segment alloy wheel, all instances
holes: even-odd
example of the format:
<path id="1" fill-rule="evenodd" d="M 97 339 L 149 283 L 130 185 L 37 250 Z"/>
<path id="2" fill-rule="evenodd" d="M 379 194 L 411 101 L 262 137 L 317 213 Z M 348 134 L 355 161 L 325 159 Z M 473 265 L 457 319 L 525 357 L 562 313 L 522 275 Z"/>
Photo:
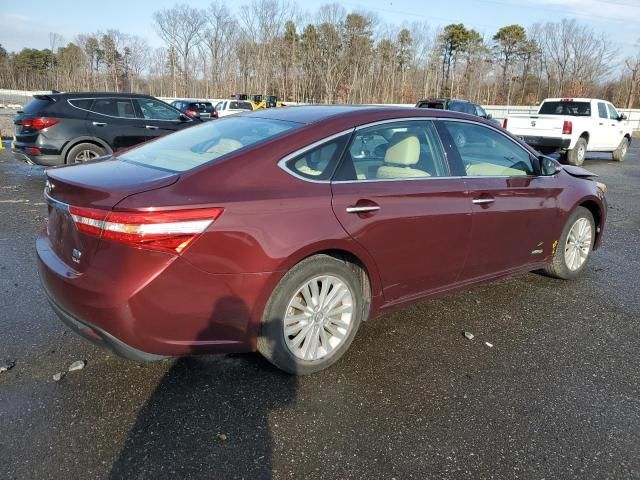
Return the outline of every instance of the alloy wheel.
<path id="1" fill-rule="evenodd" d="M 593 236 L 592 228 L 590 223 L 586 218 L 582 217 L 576 220 L 572 226 L 567 237 L 567 241 L 565 247 L 565 261 L 569 270 L 576 271 L 583 265 L 587 258 L 591 248 Z"/>
<path id="2" fill-rule="evenodd" d="M 85 149 L 86 150 L 81 150 L 75 157 L 74 162 L 76 163 L 80 163 L 99 157 L 98 153 L 95 152 L 91 150 Z"/>
<path id="3" fill-rule="evenodd" d="M 283 324 L 285 341 L 291 353 L 300 359 L 310 361 L 319 360 L 331 354 L 344 342 L 353 326 L 353 308 L 354 296 L 349 287 L 345 282 L 334 276 L 325 275 L 315 277 L 303 284 L 294 295 L 288 304 Z"/>

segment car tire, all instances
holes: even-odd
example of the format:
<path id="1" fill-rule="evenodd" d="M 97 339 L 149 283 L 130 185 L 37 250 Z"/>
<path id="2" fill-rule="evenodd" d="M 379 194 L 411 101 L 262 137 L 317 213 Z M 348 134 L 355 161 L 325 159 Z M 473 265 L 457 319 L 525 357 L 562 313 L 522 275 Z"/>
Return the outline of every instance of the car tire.
<path id="1" fill-rule="evenodd" d="M 357 265 L 322 254 L 310 257 L 297 264 L 282 278 L 272 293 L 265 310 L 257 342 L 257 349 L 266 359 L 279 368 L 291 374 L 308 375 L 330 367 L 344 355 L 354 338 L 360 324 L 365 318 L 369 303 L 363 291 L 361 269 Z M 337 304 L 332 306 L 338 294 L 342 295 Z M 333 311 L 341 311 L 341 314 L 325 315 Z M 328 284 L 322 283 L 324 278 Z"/>
<path id="2" fill-rule="evenodd" d="M 97 145 L 90 143 L 81 143 L 71 148 L 67 154 L 66 159 L 67 164 L 83 163 L 89 160 L 105 155 L 106 153 L 105 149 Z"/>
<path id="3" fill-rule="evenodd" d="M 624 137 L 621 142 L 617 149 L 613 151 L 612 156 L 614 161 L 620 162 L 624 161 L 626 155 L 630 144 L 630 140 L 626 137 Z"/>
<path id="4" fill-rule="evenodd" d="M 579 276 L 585 268 L 592 251 L 596 236 L 596 225 L 592 214 L 587 208 L 579 206 L 570 214 L 558 242 L 553 244 L 553 253 L 552 262 L 543 270 L 549 275 L 555 278 L 564 279 L 573 279 Z M 584 257 L 580 252 L 584 252 Z"/>
<path id="5" fill-rule="evenodd" d="M 581 136 L 576 143 L 573 149 L 568 150 L 566 158 L 567 163 L 571 165 L 578 166 L 582 165 L 586 156 L 587 150 L 587 141 Z"/>

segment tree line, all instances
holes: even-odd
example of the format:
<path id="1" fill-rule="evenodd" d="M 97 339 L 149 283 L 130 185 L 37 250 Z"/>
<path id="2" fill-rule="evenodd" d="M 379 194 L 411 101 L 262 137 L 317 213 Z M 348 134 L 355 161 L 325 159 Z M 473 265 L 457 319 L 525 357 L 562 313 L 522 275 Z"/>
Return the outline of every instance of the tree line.
<path id="1" fill-rule="evenodd" d="M 222 0 L 215 0 L 205 10 L 182 4 L 153 13 L 151 20 L 165 46 L 152 49 L 146 39 L 114 29 L 82 34 L 67 44 L 58 33 L 50 33 L 50 49 L 29 49 L 11 54 L 0 46 L 0 87 L 13 89 L 78 91 L 83 90 L 132 91 L 167 97 L 220 98 L 236 93 L 274 94 L 284 101 L 330 103 L 412 103 L 422 97 L 463 97 L 482 104 L 534 104 L 549 96 L 591 96 L 605 98 L 622 107 L 640 106 L 638 95 L 640 51 L 636 58 L 621 58 L 614 41 L 572 18 L 525 26 L 509 24 L 486 36 L 461 23 L 437 27 L 421 21 L 399 26 L 384 24 L 374 12 L 348 11 L 337 3 L 324 5 L 310 17 L 301 13 L 297 5 L 284 0 L 254 0 L 233 13 Z"/>

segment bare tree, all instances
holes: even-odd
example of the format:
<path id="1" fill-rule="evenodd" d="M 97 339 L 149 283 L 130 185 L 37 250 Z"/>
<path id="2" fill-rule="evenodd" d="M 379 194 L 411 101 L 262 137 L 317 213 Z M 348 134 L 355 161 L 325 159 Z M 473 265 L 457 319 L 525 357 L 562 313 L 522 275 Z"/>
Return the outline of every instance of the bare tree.
<path id="1" fill-rule="evenodd" d="M 190 88 L 189 78 L 190 68 L 189 61 L 191 52 L 201 40 L 201 34 L 205 28 L 207 20 L 205 11 L 191 7 L 185 4 L 181 4 L 168 9 L 162 10 L 154 13 L 153 17 L 158 34 L 165 42 L 169 47 L 174 49 L 182 57 L 182 72 L 183 80 L 182 91 L 184 95 L 189 96 Z"/>

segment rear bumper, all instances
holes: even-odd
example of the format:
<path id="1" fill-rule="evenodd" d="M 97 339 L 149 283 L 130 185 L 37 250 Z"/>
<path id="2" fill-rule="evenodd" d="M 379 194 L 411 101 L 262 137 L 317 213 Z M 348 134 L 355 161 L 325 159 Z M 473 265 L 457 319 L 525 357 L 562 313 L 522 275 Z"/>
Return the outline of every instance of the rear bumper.
<path id="1" fill-rule="evenodd" d="M 541 150 L 550 150 L 554 151 L 561 150 L 565 150 L 569 148 L 571 141 L 569 138 L 548 137 L 536 136 L 522 135 L 518 135 L 523 141 L 534 148 Z"/>
<path id="2" fill-rule="evenodd" d="M 59 155 L 32 155 L 27 153 L 23 150 L 17 147 L 13 147 L 12 152 L 14 156 L 17 160 L 27 162 L 25 163 L 46 166 L 51 166 L 60 165 L 64 163 L 63 158 Z"/>
<path id="3" fill-rule="evenodd" d="M 59 305 L 54 300 L 45 289 L 49 301 L 52 308 L 64 324 L 77 334 L 97 345 L 112 351 L 122 357 L 131 360 L 140 362 L 147 361 L 162 360 L 170 357 L 147 353 L 137 349 L 119 340 L 115 337 L 104 330 L 100 328 L 78 319 Z"/>
<path id="4" fill-rule="evenodd" d="M 184 259 L 159 252 L 139 250 L 114 244 L 95 253 L 90 267 L 83 272 L 75 271 L 60 259 L 52 249 L 47 235 L 43 232 L 36 242 L 37 260 L 41 281 L 54 309 L 62 321 L 82 336 L 127 358 L 138 360 L 146 360 L 203 353 L 222 353 L 254 351 L 263 310 L 269 293 L 279 278 L 279 273 L 231 274 L 213 274 L 202 271 Z"/>

